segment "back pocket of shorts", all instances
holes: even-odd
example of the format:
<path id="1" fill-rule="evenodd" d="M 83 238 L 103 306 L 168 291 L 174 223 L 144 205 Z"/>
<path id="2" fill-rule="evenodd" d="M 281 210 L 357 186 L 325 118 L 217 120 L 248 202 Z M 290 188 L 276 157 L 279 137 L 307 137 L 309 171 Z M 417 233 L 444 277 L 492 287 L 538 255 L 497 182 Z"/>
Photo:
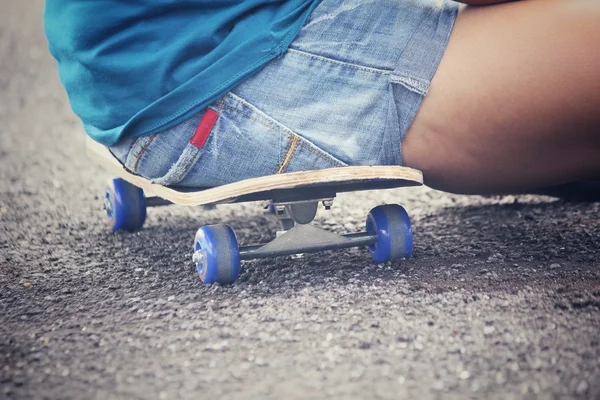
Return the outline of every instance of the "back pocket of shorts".
<path id="1" fill-rule="evenodd" d="M 268 116 L 244 100 L 230 93 L 223 98 L 215 107 L 218 117 L 204 145 L 189 168 L 186 156 L 182 162 L 180 170 L 185 170 L 184 176 L 177 182 L 177 186 L 202 187 L 212 187 L 256 177 L 295 171 L 329 168 L 346 165 L 298 135 L 281 123 Z"/>

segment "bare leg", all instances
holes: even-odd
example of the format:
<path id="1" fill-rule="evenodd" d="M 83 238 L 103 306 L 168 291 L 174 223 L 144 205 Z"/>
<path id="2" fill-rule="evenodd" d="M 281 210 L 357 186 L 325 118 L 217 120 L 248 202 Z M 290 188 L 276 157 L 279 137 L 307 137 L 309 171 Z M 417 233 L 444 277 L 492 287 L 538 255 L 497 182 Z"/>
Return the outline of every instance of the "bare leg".
<path id="1" fill-rule="evenodd" d="M 482 7 L 466 7 L 459 15 L 448 47 L 432 83 L 430 91 L 406 137 L 402 148 L 405 165 L 423 170 L 426 183 L 434 188 L 461 193 L 494 193 L 522 190 L 600 176 L 600 3 L 596 0 L 526 0 L 518 2 Z"/>

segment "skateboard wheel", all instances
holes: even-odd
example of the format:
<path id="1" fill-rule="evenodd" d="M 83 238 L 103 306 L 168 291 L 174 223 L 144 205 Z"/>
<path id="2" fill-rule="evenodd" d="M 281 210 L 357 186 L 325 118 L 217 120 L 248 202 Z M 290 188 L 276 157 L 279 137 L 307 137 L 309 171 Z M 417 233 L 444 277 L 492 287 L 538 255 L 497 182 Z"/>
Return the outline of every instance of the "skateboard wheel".
<path id="1" fill-rule="evenodd" d="M 378 263 L 382 263 L 393 260 L 412 256 L 413 243 L 413 239 L 410 220 L 406 211 L 402 206 L 395 204 L 374 207 L 369 213 L 366 222 L 366 231 L 377 236 L 376 242 L 370 245 L 369 247 L 373 260 Z"/>
<path id="2" fill-rule="evenodd" d="M 194 261 L 201 279 L 206 284 L 210 284 L 216 282 L 223 284 L 233 283 L 238 278 L 240 270 L 240 259 L 238 242 L 232 229 L 226 225 L 212 225 L 201 227 L 196 234 L 194 244 Z"/>
<path id="3" fill-rule="evenodd" d="M 105 192 L 104 201 L 104 208 L 108 219 L 108 223 L 113 231 L 121 230 L 132 231 L 141 229 L 145 221 L 146 215 L 146 202 L 143 190 L 135 186 L 120 178 L 116 178 L 109 181 Z"/>

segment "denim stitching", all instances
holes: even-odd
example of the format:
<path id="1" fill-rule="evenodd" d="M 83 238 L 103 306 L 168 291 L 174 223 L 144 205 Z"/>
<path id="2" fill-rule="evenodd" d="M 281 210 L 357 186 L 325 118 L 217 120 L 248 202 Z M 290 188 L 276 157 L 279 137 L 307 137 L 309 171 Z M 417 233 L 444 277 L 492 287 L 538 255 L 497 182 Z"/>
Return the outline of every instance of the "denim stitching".
<path id="1" fill-rule="evenodd" d="M 369 67 L 362 66 L 341 61 L 336 60 L 322 56 L 309 53 L 293 48 L 288 48 L 287 52 L 305 56 L 311 58 L 319 60 L 337 65 L 345 66 L 351 68 L 368 72 L 381 75 L 390 75 L 392 72 L 392 70 L 386 70 Z"/>
<path id="2" fill-rule="evenodd" d="M 134 173 L 135 172 L 137 171 L 137 168 L 141 158 L 148 148 L 149 146 L 154 140 L 158 134 L 155 134 L 151 136 L 147 142 L 140 151 L 136 158 L 135 163 L 132 169 Z"/>
<path id="3" fill-rule="evenodd" d="M 300 141 L 300 137 L 297 135 L 293 135 L 290 141 L 287 149 L 284 156 L 279 165 L 277 169 L 276 174 L 285 173 L 298 147 Z"/>
<path id="4" fill-rule="evenodd" d="M 284 155 L 280 157 L 280 161 L 277 166 L 275 170 L 275 174 L 279 174 L 281 170 L 281 168 L 284 162 L 285 158 L 285 157 L 289 152 L 290 149 L 292 145 L 292 141 L 296 138 L 292 135 L 288 141 L 288 144 L 285 151 L 284 150 Z"/>
<path id="5" fill-rule="evenodd" d="M 217 113 L 220 113 L 224 105 L 225 101 L 225 95 L 221 100 L 221 101 L 218 107 Z"/>
<path id="6" fill-rule="evenodd" d="M 301 140 L 298 147 L 302 146 L 314 155 L 319 157 L 337 166 L 349 166 L 347 164 L 324 151 L 314 146 L 309 142 L 305 140 Z M 302 137 L 299 138 L 303 139 Z"/>
<path id="7" fill-rule="evenodd" d="M 141 151 L 141 148 L 143 148 L 150 138 L 149 136 L 140 136 L 142 137 L 135 138 L 128 152 L 125 157 L 124 164 L 128 171 L 135 173 L 133 169 L 137 158 L 137 154 Z"/>
<path id="8" fill-rule="evenodd" d="M 228 93 L 227 96 L 237 104 L 244 108 L 248 108 L 252 115 L 248 114 L 242 110 L 236 108 L 231 106 L 223 106 L 235 111 L 236 111 L 268 127 L 281 131 L 286 132 L 288 135 L 295 134 L 292 130 L 284 126 L 270 117 L 269 117 L 260 110 L 246 101 L 232 93 Z"/>
<path id="9" fill-rule="evenodd" d="M 327 152 L 312 143 L 300 135 L 297 134 L 286 127 L 281 125 L 278 123 L 269 119 L 261 114 L 262 112 L 244 100 L 233 93 L 229 93 L 226 95 L 238 104 L 243 107 L 249 108 L 254 114 L 250 115 L 239 109 L 228 105 L 223 105 L 224 108 L 234 111 L 253 120 L 270 129 L 273 129 L 285 135 L 294 135 L 300 137 L 300 145 L 306 145 L 310 152 L 337 165 L 343 166 L 347 166 L 347 164 L 331 155 Z"/>
<path id="10" fill-rule="evenodd" d="M 429 90 L 429 86 L 428 82 L 420 79 L 414 78 L 408 76 L 404 76 L 392 75 L 389 82 L 399 84 L 403 86 L 409 90 L 418 94 L 425 96 L 427 95 Z"/>
<path id="11" fill-rule="evenodd" d="M 268 128 L 268 129 L 281 130 L 281 128 L 273 125 L 271 125 L 265 122 L 261 121 L 254 117 L 245 113 L 242 111 L 233 107 L 227 105 L 223 105 L 222 109 L 229 109 L 229 110 L 237 112 L 242 115 L 248 118 L 253 120 L 258 123 Z"/>
<path id="12" fill-rule="evenodd" d="M 302 141 L 302 138 L 300 136 L 296 135 L 294 137 L 294 142 L 290 151 L 289 156 L 286 163 L 282 166 L 282 170 L 281 173 L 282 173 L 286 172 L 291 162 L 292 161 L 297 149 L 299 148 L 299 143 L 303 142 Z"/>
<path id="13" fill-rule="evenodd" d="M 270 129 L 274 129 L 278 131 L 283 134 L 290 135 L 294 135 L 300 137 L 301 141 L 300 142 L 301 145 L 305 145 L 311 153 L 337 165 L 342 166 L 347 166 L 347 164 L 336 158 L 325 151 L 317 147 L 317 148 L 301 136 L 296 134 L 293 132 L 288 132 L 285 128 L 278 126 L 274 124 L 270 125 L 251 116 L 245 113 L 238 109 L 228 106 L 223 106 L 223 108 L 238 112 L 242 115 L 251 119 Z M 287 148 L 285 154 L 287 154 Z"/>

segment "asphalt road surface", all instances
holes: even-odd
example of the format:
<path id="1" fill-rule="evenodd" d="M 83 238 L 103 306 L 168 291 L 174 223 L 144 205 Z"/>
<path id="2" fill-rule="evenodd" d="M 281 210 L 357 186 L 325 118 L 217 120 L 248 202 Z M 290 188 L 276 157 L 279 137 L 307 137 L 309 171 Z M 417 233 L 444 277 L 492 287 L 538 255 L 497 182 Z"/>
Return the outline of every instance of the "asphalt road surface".
<path id="1" fill-rule="evenodd" d="M 316 224 L 338 231 L 359 231 L 370 207 L 387 202 L 404 203 L 414 221 L 415 258 L 386 265 L 374 265 L 365 250 L 353 250 L 245 263 L 239 281 L 232 286 L 202 285 L 191 262 L 191 244 L 196 229 L 203 224 L 230 223 L 242 243 L 260 242 L 275 234 L 276 223 L 255 204 L 224 206 L 211 211 L 174 206 L 150 210 L 146 230 L 133 234 L 110 233 L 105 227 L 100 199 L 108 176 L 85 159 L 84 134 L 58 81 L 54 63 L 48 54 L 42 28 L 43 1 L 3 0 L 0 23 L 0 398 L 97 399 L 193 399 L 438 398 L 600 398 L 600 204 L 572 204 L 537 196 L 481 198 L 449 195 L 422 188 L 342 195 L 330 212 L 319 213 Z"/>

